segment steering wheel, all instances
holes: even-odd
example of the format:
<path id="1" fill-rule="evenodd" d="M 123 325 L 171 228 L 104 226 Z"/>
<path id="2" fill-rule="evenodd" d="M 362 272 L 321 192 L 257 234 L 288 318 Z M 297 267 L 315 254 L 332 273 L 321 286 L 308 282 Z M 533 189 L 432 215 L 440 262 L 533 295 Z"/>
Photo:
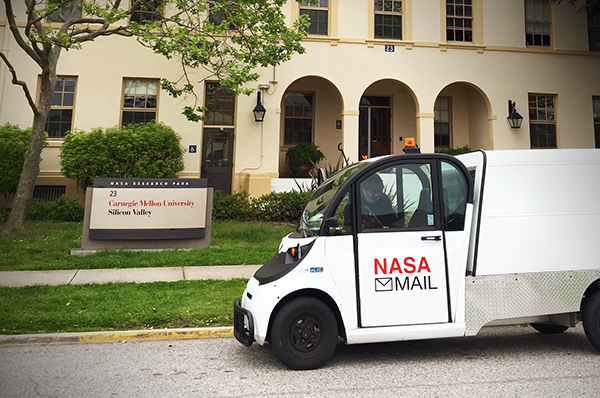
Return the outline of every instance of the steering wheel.
<path id="1" fill-rule="evenodd" d="M 380 228 L 384 228 L 384 225 L 381 221 L 375 214 L 368 206 L 363 204 L 362 207 L 362 216 L 367 215 L 378 224 Z M 365 227 L 364 222 L 363 223 L 363 227 Z"/>

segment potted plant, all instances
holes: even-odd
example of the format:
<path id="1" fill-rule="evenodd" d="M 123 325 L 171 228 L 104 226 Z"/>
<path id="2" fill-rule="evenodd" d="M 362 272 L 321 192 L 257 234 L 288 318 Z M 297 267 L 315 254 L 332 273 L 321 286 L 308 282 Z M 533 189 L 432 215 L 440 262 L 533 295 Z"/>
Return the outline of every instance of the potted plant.
<path id="1" fill-rule="evenodd" d="M 317 145 L 310 143 L 306 143 L 304 144 L 299 144 L 292 147 L 286 152 L 286 161 L 290 167 L 292 172 L 292 177 L 299 177 L 306 176 L 315 167 L 317 163 L 326 158 L 325 155 L 320 151 Z"/>

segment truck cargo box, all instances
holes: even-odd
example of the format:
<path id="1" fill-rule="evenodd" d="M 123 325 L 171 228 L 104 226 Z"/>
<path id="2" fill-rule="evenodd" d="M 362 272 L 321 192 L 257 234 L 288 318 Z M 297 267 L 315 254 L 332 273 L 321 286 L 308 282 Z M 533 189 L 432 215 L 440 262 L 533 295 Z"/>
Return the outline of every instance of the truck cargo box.
<path id="1" fill-rule="evenodd" d="M 528 150 L 480 151 L 458 156 L 474 177 L 474 197 L 475 212 L 471 235 L 470 252 L 467 269 L 470 274 L 479 276 L 488 275 L 598 269 L 597 247 L 600 236 L 600 151 L 593 149 L 562 149 L 558 150 Z"/>

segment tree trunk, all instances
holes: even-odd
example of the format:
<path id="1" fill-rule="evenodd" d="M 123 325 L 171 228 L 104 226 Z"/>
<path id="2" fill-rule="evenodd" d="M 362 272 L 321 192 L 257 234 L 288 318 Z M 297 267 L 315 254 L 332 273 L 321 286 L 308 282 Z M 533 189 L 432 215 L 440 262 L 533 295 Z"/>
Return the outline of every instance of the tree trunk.
<path id="1" fill-rule="evenodd" d="M 25 219 L 32 201 L 35 182 L 40 170 L 41 153 L 43 148 L 46 120 L 50 110 L 53 94 L 57 81 L 57 77 L 55 71 L 56 63 L 54 63 L 54 68 L 47 68 L 51 70 L 42 73 L 39 105 L 33 119 L 32 131 L 29 146 L 24 156 L 24 165 L 13 201 L 11 212 L 4 228 L 5 231 L 12 230 L 23 229 Z"/>

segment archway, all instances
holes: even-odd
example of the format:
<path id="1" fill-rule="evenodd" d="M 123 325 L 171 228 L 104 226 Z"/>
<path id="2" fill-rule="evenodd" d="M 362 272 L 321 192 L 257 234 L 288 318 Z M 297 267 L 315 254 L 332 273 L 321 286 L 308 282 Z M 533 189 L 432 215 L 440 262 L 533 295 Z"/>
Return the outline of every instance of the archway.
<path id="1" fill-rule="evenodd" d="M 417 124 L 416 120 L 417 106 L 415 96 L 411 89 L 401 82 L 391 79 L 383 79 L 372 84 L 364 91 L 359 104 L 359 158 L 367 158 L 401 152 L 404 147 L 404 137 L 417 137 Z"/>
<path id="2" fill-rule="evenodd" d="M 436 99 L 434 107 L 434 139 L 436 151 L 468 146 L 471 150 L 482 149 L 492 149 L 490 120 L 491 110 L 490 101 L 482 90 L 468 82 L 455 82 L 442 89 Z"/>
<path id="3" fill-rule="evenodd" d="M 288 149 L 295 145 L 303 143 L 314 143 L 324 153 L 325 159 L 318 165 L 322 167 L 335 167 L 339 158 L 338 144 L 342 142 L 343 137 L 342 122 L 342 110 L 344 109 L 342 97 L 336 86 L 327 79 L 317 76 L 307 76 L 298 79 L 288 86 L 282 98 L 281 107 L 279 170 L 280 177 L 287 177 L 291 176 L 291 171 L 285 160 L 285 155 Z"/>

